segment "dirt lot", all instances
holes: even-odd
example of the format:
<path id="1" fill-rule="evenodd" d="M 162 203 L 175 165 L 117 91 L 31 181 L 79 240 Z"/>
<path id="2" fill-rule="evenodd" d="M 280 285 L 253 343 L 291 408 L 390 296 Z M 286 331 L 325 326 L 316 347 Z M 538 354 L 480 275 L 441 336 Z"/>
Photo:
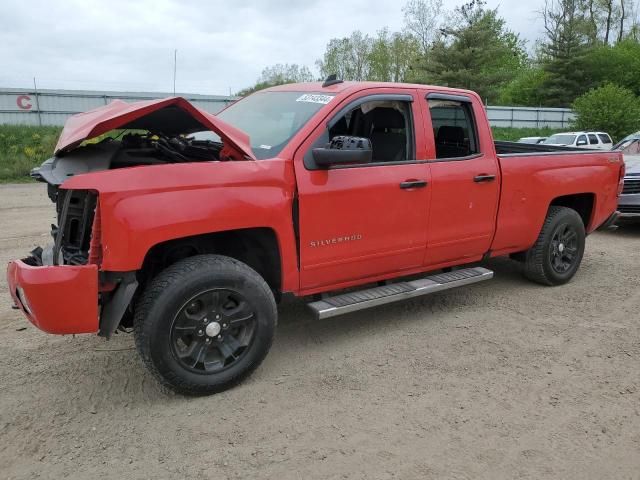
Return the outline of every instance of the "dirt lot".
<path id="1" fill-rule="evenodd" d="M 277 340 L 265 363 L 247 382 L 229 392 L 206 398 L 186 399 L 161 390 L 138 360 L 131 335 L 120 335 L 108 342 L 93 336 L 49 336 L 37 330 L 11 308 L 3 274 L 0 286 L 0 478 L 399 478 L 570 478 L 583 479 L 640 478 L 640 228 L 628 228 L 612 233 L 597 233 L 589 238 L 583 266 L 572 284 L 555 289 L 529 284 L 520 277 L 517 266 L 506 260 L 490 261 L 497 279 L 476 286 L 321 322 L 314 321 L 301 301 L 290 300 L 281 305 Z M 3 264 L 47 240 L 46 231 L 54 215 L 42 185 L 0 186 L 0 260 Z"/>

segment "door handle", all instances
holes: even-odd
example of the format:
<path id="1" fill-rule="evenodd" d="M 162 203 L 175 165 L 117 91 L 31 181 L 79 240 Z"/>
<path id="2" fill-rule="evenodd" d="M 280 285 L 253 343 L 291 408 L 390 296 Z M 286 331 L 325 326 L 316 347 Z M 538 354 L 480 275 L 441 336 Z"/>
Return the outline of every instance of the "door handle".
<path id="1" fill-rule="evenodd" d="M 485 182 L 490 182 L 494 181 L 496 177 L 495 175 L 481 174 L 474 177 L 474 182 L 478 183 Z"/>
<path id="2" fill-rule="evenodd" d="M 405 181 L 400 183 L 400 188 L 403 189 L 410 189 L 423 188 L 427 186 L 427 181 L 423 180 L 407 180 Z"/>

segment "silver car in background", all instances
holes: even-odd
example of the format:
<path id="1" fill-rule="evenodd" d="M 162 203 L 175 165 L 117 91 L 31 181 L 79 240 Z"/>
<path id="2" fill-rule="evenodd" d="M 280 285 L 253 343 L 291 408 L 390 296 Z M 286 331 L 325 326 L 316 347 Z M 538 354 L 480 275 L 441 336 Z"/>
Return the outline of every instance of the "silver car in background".
<path id="1" fill-rule="evenodd" d="M 626 169 L 623 191 L 619 198 L 618 210 L 620 213 L 620 220 L 640 221 L 640 131 L 628 136 L 613 147 L 614 150 L 622 150 Z"/>

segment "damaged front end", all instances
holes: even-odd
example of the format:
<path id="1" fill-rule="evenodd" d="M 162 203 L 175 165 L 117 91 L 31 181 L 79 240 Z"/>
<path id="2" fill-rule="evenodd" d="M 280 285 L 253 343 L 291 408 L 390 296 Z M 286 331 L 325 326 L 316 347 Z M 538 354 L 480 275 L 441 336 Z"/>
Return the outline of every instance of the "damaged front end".
<path id="1" fill-rule="evenodd" d="M 39 247 L 33 250 L 30 256 L 10 263 L 7 272 L 8 285 L 15 304 L 35 326 L 46 332 L 58 334 L 93 333 L 109 337 L 121 326 L 138 284 L 135 272 L 105 272 L 100 270 L 102 256 L 100 208 L 97 193 L 86 190 L 68 190 L 49 185 L 49 195 L 56 204 L 58 224 L 52 226 L 52 242 L 43 248 Z"/>
<path id="2" fill-rule="evenodd" d="M 50 199 L 56 204 L 58 224 L 51 226 L 52 242 L 43 248 L 39 247 L 32 251 L 31 262 L 36 266 L 73 265 L 99 264 L 100 252 L 100 234 L 99 211 L 96 193 L 84 190 L 65 190 L 49 183 L 48 187 Z"/>
<path id="3" fill-rule="evenodd" d="M 94 333 L 100 329 L 99 320 L 100 297 L 99 288 L 99 245 L 95 243 L 99 238 L 97 197 L 96 192 L 60 189 L 57 185 L 48 184 L 49 196 L 56 204 L 58 223 L 52 226 L 52 242 L 46 246 L 34 249 L 28 257 L 8 263 L 7 276 L 9 288 L 15 304 L 35 326 L 46 332 L 58 334 L 81 333 Z"/>
<path id="4" fill-rule="evenodd" d="M 34 325 L 47 332 L 56 334 L 95 333 L 108 337 L 125 324 L 138 283 L 135 272 L 112 272 L 102 270 L 103 251 L 100 192 L 94 190 L 65 188 L 65 182 L 72 177 L 109 170 L 186 162 L 245 160 L 255 159 L 247 135 L 192 105 L 181 97 L 128 104 L 121 101 L 69 118 L 56 147 L 53 157 L 32 171 L 32 177 L 47 184 L 48 194 L 56 206 L 57 224 L 51 227 L 52 242 L 46 246 L 34 249 L 29 257 L 10 262 L 7 269 L 8 286 L 14 302 Z M 188 135 L 200 131 L 210 131 L 217 135 L 221 141 L 197 140 Z M 96 143 L 85 142 L 114 130 L 130 131 L 120 137 L 108 137 Z"/>

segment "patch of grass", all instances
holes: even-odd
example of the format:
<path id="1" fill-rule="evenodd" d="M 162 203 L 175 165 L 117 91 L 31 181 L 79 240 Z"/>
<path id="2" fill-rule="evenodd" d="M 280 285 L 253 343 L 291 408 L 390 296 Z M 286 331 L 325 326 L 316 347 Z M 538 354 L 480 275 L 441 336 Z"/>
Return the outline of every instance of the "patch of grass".
<path id="1" fill-rule="evenodd" d="M 61 131 L 61 127 L 43 126 L 44 127 L 12 125 L 0 125 L 0 183 L 25 182 L 32 181 L 28 175 L 32 168 L 40 165 L 43 161 L 52 156 L 54 148 Z"/>
<path id="2" fill-rule="evenodd" d="M 548 127 L 542 128 L 521 128 L 499 127 L 492 127 L 493 135 L 495 140 L 508 141 L 516 141 L 523 137 L 533 137 L 537 136 L 542 137 L 547 137 L 564 130 L 553 129 Z"/>

